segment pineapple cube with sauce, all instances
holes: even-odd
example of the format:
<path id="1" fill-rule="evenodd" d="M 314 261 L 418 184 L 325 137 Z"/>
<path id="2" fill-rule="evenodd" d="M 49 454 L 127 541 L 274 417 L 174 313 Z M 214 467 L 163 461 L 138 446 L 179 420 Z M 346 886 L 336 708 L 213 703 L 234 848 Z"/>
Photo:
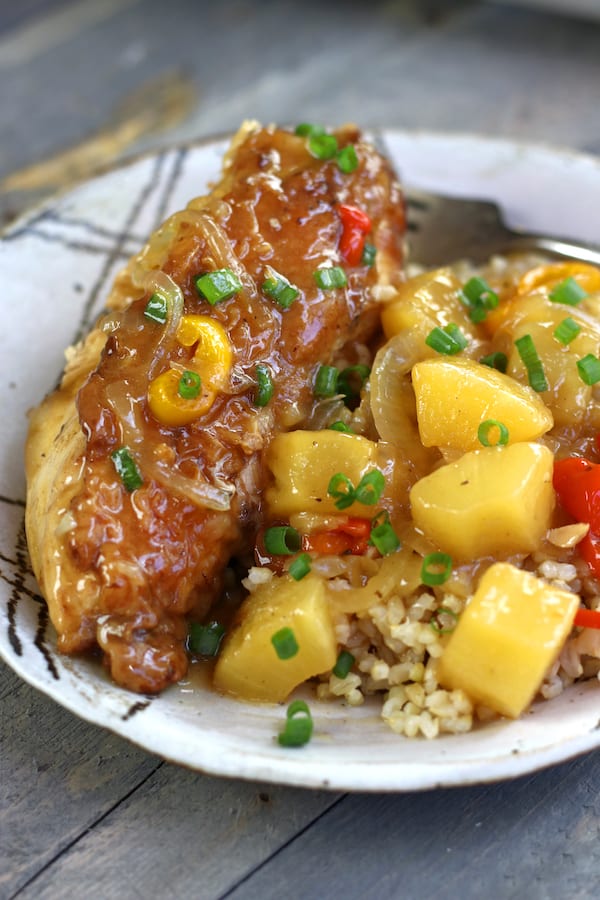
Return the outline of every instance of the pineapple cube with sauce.
<path id="1" fill-rule="evenodd" d="M 438 673 L 440 683 L 450 689 L 462 689 L 473 699 L 508 717 L 517 718 L 530 704 L 539 688 L 546 672 L 557 656 L 572 627 L 574 615 L 579 605 L 579 598 L 576 594 L 556 588 L 533 575 L 507 563 L 496 563 L 485 572 L 472 599 L 463 612 L 440 659 Z"/>
<path id="2" fill-rule="evenodd" d="M 266 490 L 267 506 L 272 517 L 289 518 L 295 514 L 305 512 L 323 515 L 339 514 L 334 501 L 327 493 L 328 485 L 332 476 L 339 472 L 345 474 L 355 486 L 367 471 L 376 467 L 378 456 L 376 443 L 358 435 L 328 430 L 315 431 L 299 430 L 276 435 L 270 444 L 267 453 L 267 463 L 274 477 L 274 484 Z"/>
<path id="3" fill-rule="evenodd" d="M 410 492 L 412 515 L 415 524 L 433 544 L 457 560 L 464 561 L 486 556 L 505 557 L 515 553 L 529 553 L 537 548 L 549 527 L 555 500 L 552 479 L 554 456 L 548 448 L 540 444 L 523 442 L 507 446 L 483 447 L 465 454 L 455 462 L 440 467 L 415 483 Z"/>
<path id="4" fill-rule="evenodd" d="M 503 423 L 509 431 L 509 443 L 535 440 L 553 427 L 552 414 L 535 391 L 501 372 L 468 358 L 437 357 L 416 363 L 412 370 L 412 382 L 415 393 L 419 432 L 424 446 L 448 447 L 466 452 L 481 446 L 478 436 L 478 428 L 485 420 L 492 419 Z"/>
<path id="5" fill-rule="evenodd" d="M 214 672 L 214 686 L 218 690 L 248 701 L 283 702 L 294 688 L 313 676 L 326 672 L 334 666 L 337 658 L 337 644 L 324 582 L 316 575 L 310 574 L 296 582 L 289 576 L 275 577 L 257 588 L 243 603 L 236 622 L 224 641 Z M 291 628 L 298 646 L 298 652 L 289 658 L 280 660 L 271 638 L 283 628 Z"/>

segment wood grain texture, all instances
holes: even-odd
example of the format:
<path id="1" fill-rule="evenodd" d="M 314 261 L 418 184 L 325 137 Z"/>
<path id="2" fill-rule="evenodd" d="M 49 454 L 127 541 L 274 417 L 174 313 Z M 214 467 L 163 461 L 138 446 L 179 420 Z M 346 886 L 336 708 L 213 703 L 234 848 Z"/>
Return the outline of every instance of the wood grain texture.
<path id="1" fill-rule="evenodd" d="M 364 898 L 401 897 L 405 900 L 436 900 L 441 897 L 468 900 L 524 898 L 531 900 L 596 897 L 600 874 L 600 795 L 596 788 L 600 751 L 586 757 L 532 776 L 501 784 L 396 796 L 346 796 L 339 804 L 229 895 L 232 900 L 270 900 L 284 896 L 289 900 L 317 897 L 321 900 L 337 900 L 341 895 Z"/>

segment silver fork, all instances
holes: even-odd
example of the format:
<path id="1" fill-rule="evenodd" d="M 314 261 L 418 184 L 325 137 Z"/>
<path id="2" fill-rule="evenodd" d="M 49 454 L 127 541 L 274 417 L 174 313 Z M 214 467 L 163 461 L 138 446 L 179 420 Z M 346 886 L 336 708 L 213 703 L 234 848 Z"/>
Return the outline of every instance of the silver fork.
<path id="1" fill-rule="evenodd" d="M 469 259 L 476 263 L 484 262 L 496 253 L 539 251 L 557 257 L 574 259 L 600 265 L 600 245 L 593 245 L 551 236 L 525 233 L 508 228 L 503 220 L 501 210 L 495 203 L 473 199 L 459 199 L 406 188 L 406 199 L 408 210 L 408 230 L 409 260 L 427 267 L 437 266 L 461 259 Z"/>

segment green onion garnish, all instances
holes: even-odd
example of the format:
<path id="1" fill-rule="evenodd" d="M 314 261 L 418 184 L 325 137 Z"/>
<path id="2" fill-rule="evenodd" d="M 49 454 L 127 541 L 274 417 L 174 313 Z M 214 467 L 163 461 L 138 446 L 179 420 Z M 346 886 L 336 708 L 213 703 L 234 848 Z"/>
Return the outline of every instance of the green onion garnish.
<path id="1" fill-rule="evenodd" d="M 139 470 L 128 448 L 124 446 L 111 453 L 111 458 L 118 474 L 125 488 L 129 493 L 139 488 L 143 484 L 143 480 Z"/>
<path id="2" fill-rule="evenodd" d="M 336 508 L 340 510 L 344 510 L 353 504 L 355 499 L 355 492 L 354 487 L 351 481 L 345 474 L 338 472 L 331 477 L 328 486 L 328 495 L 334 499 Z"/>
<path id="3" fill-rule="evenodd" d="M 298 288 L 290 283 L 286 278 L 268 265 L 265 269 L 265 279 L 262 284 L 262 291 L 273 299 L 284 309 L 289 308 L 299 294 Z"/>
<path id="4" fill-rule="evenodd" d="M 336 158 L 339 169 L 345 174 L 349 174 L 353 172 L 357 169 L 359 163 L 355 148 L 353 145 L 348 145 L 337 152 Z"/>
<path id="5" fill-rule="evenodd" d="M 321 160 L 329 160 L 336 156 L 338 149 L 338 142 L 335 136 L 325 133 L 313 133 L 308 136 L 308 149 L 312 156 Z"/>
<path id="6" fill-rule="evenodd" d="M 372 519 L 369 543 L 376 547 L 379 553 L 384 556 L 396 551 L 402 545 L 389 520 L 389 515 L 386 510 L 383 510 Z"/>
<path id="7" fill-rule="evenodd" d="M 193 399 L 197 397 L 201 388 L 201 378 L 199 374 L 190 370 L 185 370 L 181 376 L 178 385 L 178 395 L 184 399 Z"/>
<path id="8" fill-rule="evenodd" d="M 578 305 L 587 295 L 585 289 L 571 276 L 558 284 L 549 294 L 549 299 L 553 302 L 573 306 Z"/>
<path id="9" fill-rule="evenodd" d="M 255 369 L 257 384 L 257 389 L 254 396 L 254 405 L 258 407 L 263 407 L 267 405 L 273 396 L 274 390 L 274 386 L 270 370 L 265 364 L 257 364 Z"/>
<path id="10" fill-rule="evenodd" d="M 343 395 L 346 402 L 351 401 L 359 397 L 363 387 L 370 374 L 370 369 L 367 365 L 359 364 L 347 367 L 340 372 L 337 382 L 337 392 Z"/>
<path id="11" fill-rule="evenodd" d="M 214 305 L 231 297 L 237 293 L 242 289 L 242 284 L 232 270 L 227 268 L 223 268 L 194 277 L 194 282 L 198 293 L 212 305 Z"/>
<path id="12" fill-rule="evenodd" d="M 366 505 L 374 505 L 379 501 L 385 485 L 385 479 L 383 473 L 378 469 L 373 469 L 362 477 L 356 488 L 345 474 L 341 472 L 334 474 L 331 478 L 328 485 L 328 495 L 334 499 L 336 508 L 340 510 L 346 509 L 356 501 Z"/>
<path id="13" fill-rule="evenodd" d="M 299 747 L 305 745 L 310 741 L 313 731 L 313 720 L 308 706 L 305 701 L 299 700 L 295 700 L 288 706 L 286 714 L 286 721 L 284 729 L 278 734 L 278 742 L 281 746 L 288 747 Z"/>
<path id="14" fill-rule="evenodd" d="M 463 334 L 458 326 L 454 323 L 450 323 L 443 328 L 437 326 L 430 332 L 424 342 L 437 352 L 446 355 L 454 355 L 458 353 L 468 345 L 468 340 Z"/>
<path id="15" fill-rule="evenodd" d="M 600 381 L 600 361 L 597 357 L 590 353 L 581 359 L 577 361 L 577 366 L 581 380 L 588 386 L 592 386 Z"/>
<path id="16" fill-rule="evenodd" d="M 347 677 L 355 661 L 355 657 L 348 650 L 342 650 L 339 654 L 335 665 L 332 672 L 338 678 L 343 679 Z"/>
<path id="17" fill-rule="evenodd" d="M 289 574 L 294 580 L 298 581 L 305 577 L 311 570 L 311 559 L 309 553 L 301 553 L 290 565 L 288 571 Z"/>
<path id="18" fill-rule="evenodd" d="M 308 123 L 299 123 L 295 129 L 295 134 L 298 136 L 322 135 L 326 133 L 325 128 L 319 125 Z"/>
<path id="19" fill-rule="evenodd" d="M 344 433 L 348 433 L 352 434 L 354 433 L 353 429 L 341 420 L 337 420 L 328 426 L 328 429 Z"/>
<path id="20" fill-rule="evenodd" d="M 479 363 L 495 369 L 503 373 L 506 373 L 508 362 L 508 357 L 503 353 L 498 351 L 490 354 L 479 359 Z"/>
<path id="21" fill-rule="evenodd" d="M 188 648 L 190 652 L 197 656 L 212 657 L 216 656 L 219 650 L 225 631 L 224 626 L 214 620 L 206 625 L 195 622 L 190 624 L 188 638 Z"/>
<path id="22" fill-rule="evenodd" d="M 301 540 L 299 532 L 291 526 L 273 526 L 267 529 L 264 534 L 264 545 L 268 553 L 275 555 L 291 555 L 299 551 L 301 547 Z"/>
<path id="23" fill-rule="evenodd" d="M 299 652 L 299 646 L 293 631 L 290 627 L 284 627 L 271 636 L 271 642 L 279 659 L 286 660 L 294 657 Z"/>
<path id="24" fill-rule="evenodd" d="M 515 341 L 515 345 L 522 361 L 526 368 L 530 386 L 537 392 L 542 392 L 548 390 L 548 384 L 545 375 L 542 363 L 539 357 L 532 338 L 530 334 L 526 334 Z"/>
<path id="25" fill-rule="evenodd" d="M 509 432 L 507 427 L 500 421 L 492 419 L 488 419 L 480 424 L 477 432 L 480 443 L 485 447 L 501 445 L 507 445 L 509 438 Z M 490 439 L 490 432 L 498 430 L 498 436 L 494 444 Z"/>
<path id="26" fill-rule="evenodd" d="M 323 290 L 332 290 L 346 286 L 347 282 L 346 274 L 342 268 L 338 266 L 318 268 L 314 273 L 314 278 L 318 286 Z"/>
<path id="27" fill-rule="evenodd" d="M 431 628 L 438 634 L 442 634 L 451 633 L 455 628 L 458 621 L 458 615 L 447 607 L 440 607 L 435 610 L 429 623 Z M 451 620 L 451 624 L 445 625 L 443 620 L 443 616 Z"/>
<path id="28" fill-rule="evenodd" d="M 355 500 L 365 505 L 375 505 L 379 500 L 385 486 L 385 479 L 383 473 L 378 469 L 373 469 L 362 477 L 355 491 Z"/>
<path id="29" fill-rule="evenodd" d="M 325 398 L 335 396 L 337 392 L 338 377 L 339 373 L 337 367 L 326 365 L 321 365 L 317 371 L 313 392 L 316 397 Z"/>
<path id="30" fill-rule="evenodd" d="M 450 576 L 452 569 L 452 560 L 449 555 L 441 552 L 434 552 L 427 555 L 423 560 L 421 572 L 421 577 L 422 583 L 431 586 L 443 584 Z"/>
<path id="31" fill-rule="evenodd" d="M 489 310 L 494 309 L 498 306 L 499 300 L 498 296 L 484 279 L 479 277 L 472 277 L 463 285 L 462 290 L 459 294 L 460 300 L 468 307 L 470 320 L 476 324 L 484 321 Z"/>
<path id="32" fill-rule="evenodd" d="M 554 331 L 553 336 L 561 343 L 566 346 L 578 335 L 582 327 L 569 316 L 561 321 Z"/>
<path id="33" fill-rule="evenodd" d="M 168 304 L 166 298 L 157 293 L 153 293 L 149 299 L 144 310 L 144 314 L 147 318 L 160 324 L 165 324 L 168 314 Z"/>
<path id="34" fill-rule="evenodd" d="M 377 251 L 375 246 L 369 243 L 365 243 L 361 259 L 361 264 L 368 267 L 372 267 L 375 261 Z"/>

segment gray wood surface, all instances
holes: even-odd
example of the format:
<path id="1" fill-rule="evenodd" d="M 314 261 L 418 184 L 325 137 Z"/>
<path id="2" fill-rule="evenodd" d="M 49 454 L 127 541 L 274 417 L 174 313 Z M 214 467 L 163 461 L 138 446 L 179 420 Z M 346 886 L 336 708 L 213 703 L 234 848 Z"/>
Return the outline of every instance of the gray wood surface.
<path id="1" fill-rule="evenodd" d="M 245 116 L 272 121 L 314 120 L 476 132 L 551 143 L 600 153 L 600 22 L 477 2 L 329 0 L 200 3 L 193 0 L 31 0 L 22 4 L 0 3 L 0 106 L 4 123 L 0 145 L 0 215 L 7 221 L 25 206 L 114 160 L 139 151 L 235 128 Z M 513 782 L 420 794 L 356 796 L 332 794 L 215 779 L 171 765 L 68 713 L 26 685 L 0 663 L 0 898 L 118 897 L 353 898 L 365 897 L 582 898 L 598 896 L 600 881 L 600 752 Z"/>

